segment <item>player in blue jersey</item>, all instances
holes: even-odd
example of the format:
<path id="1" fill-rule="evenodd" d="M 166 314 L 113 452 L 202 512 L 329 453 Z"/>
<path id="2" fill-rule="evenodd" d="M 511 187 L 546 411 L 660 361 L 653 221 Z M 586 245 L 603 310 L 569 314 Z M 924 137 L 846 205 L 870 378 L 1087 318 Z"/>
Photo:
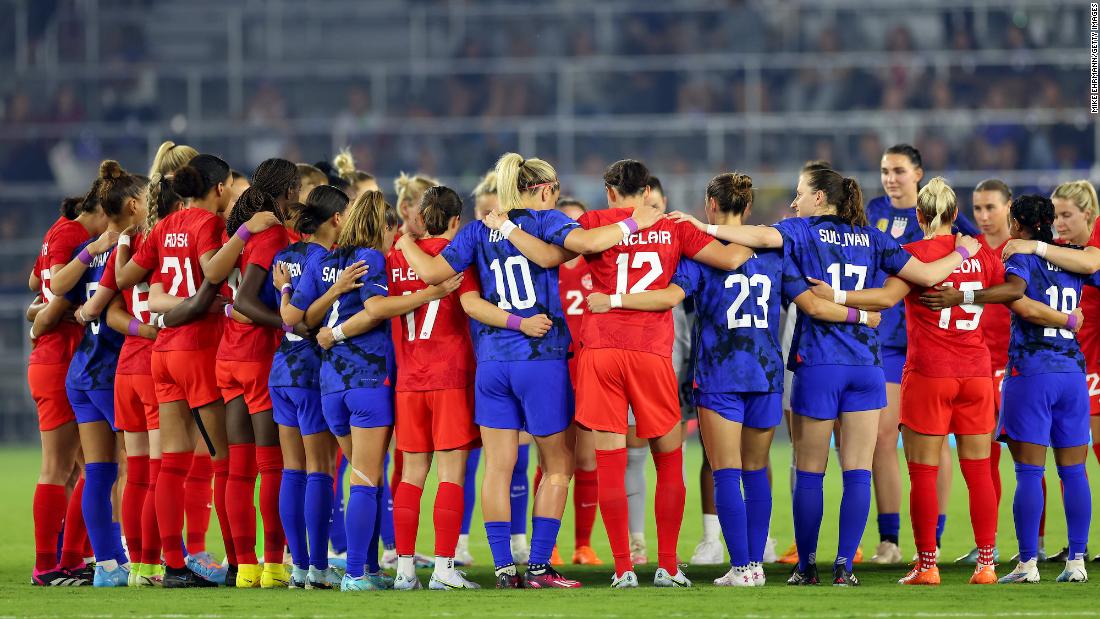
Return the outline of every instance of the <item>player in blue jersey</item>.
<path id="1" fill-rule="evenodd" d="M 775 428 L 782 420 L 783 363 L 779 342 L 779 315 L 782 304 L 793 301 L 803 313 L 818 320 L 836 322 L 859 322 L 860 313 L 813 296 L 800 272 L 782 248 L 757 251 L 750 260 L 737 269 L 725 271 L 683 259 L 668 289 L 622 295 L 622 308 L 663 311 L 692 295 L 698 315 L 695 327 L 694 399 L 699 411 L 700 427 L 715 485 L 715 504 L 731 559 L 729 572 L 714 581 L 717 586 L 760 586 L 764 585 L 763 557 L 770 521 L 772 501 L 767 472 L 768 456 Z M 707 220 L 714 225 L 741 226 L 752 208 L 752 181 L 747 175 L 727 172 L 709 181 L 706 192 Z M 610 311 L 610 297 L 596 292 L 587 298 L 591 310 L 600 313 Z M 879 313 L 869 312 L 865 320 L 871 327 L 878 326 Z"/>
<path id="2" fill-rule="evenodd" d="M 906 356 L 906 332 L 904 303 L 883 311 L 883 322 L 879 329 L 883 366 L 887 383 L 887 405 L 880 420 L 873 466 L 874 484 L 880 542 L 870 562 L 883 564 L 900 562 L 902 557 L 899 547 L 901 492 L 901 480 L 897 454 L 900 407 L 900 384 Z M 902 143 L 887 148 L 882 157 L 880 172 L 881 182 L 886 194 L 868 202 L 866 208 L 869 223 L 895 239 L 901 246 L 925 238 L 916 213 L 917 197 L 924 171 L 920 152 L 911 145 Z M 941 463 L 938 490 L 941 506 L 946 506 L 951 480 L 950 450 L 946 443 Z M 960 213 L 955 225 L 964 234 L 977 237 L 980 231 Z M 937 540 L 941 537 L 946 515 L 940 513 L 937 525 Z"/>
<path id="3" fill-rule="evenodd" d="M 837 558 L 833 568 L 833 585 L 859 585 L 850 567 L 866 522 L 870 499 L 871 467 L 880 411 L 886 405 L 885 384 L 877 332 L 865 325 L 837 325 L 800 314 L 788 365 L 796 371 L 792 397 L 794 443 L 797 465 L 793 515 L 800 562 L 788 582 L 797 585 L 817 583 L 816 548 L 822 515 L 823 479 L 834 421 L 841 419 L 841 455 L 844 483 Z M 881 286 L 888 275 L 896 275 L 923 286 L 935 285 L 980 247 L 971 237 L 960 237 L 957 251 L 929 265 L 909 256 L 893 239 L 868 224 L 858 183 L 829 169 L 813 169 L 800 175 L 793 207 L 800 215 L 769 226 L 716 226 L 708 229 L 721 239 L 759 249 L 785 247 L 804 276 L 831 281 L 835 290 L 854 290 Z"/>
<path id="4" fill-rule="evenodd" d="M 1065 570 L 1056 578 L 1060 582 L 1087 582 L 1084 562 L 1091 516 L 1091 494 L 1084 468 L 1090 439 L 1088 389 L 1085 377 L 1085 360 L 1075 336 L 1083 318 L 1078 306 L 1082 285 L 1100 287 L 1100 274 L 1080 275 L 1068 269 L 1089 270 L 1090 255 L 1073 247 L 1053 247 L 1054 207 L 1048 198 L 1027 194 L 1014 199 L 1011 208 L 1013 237 L 1029 242 L 1006 247 L 1006 277 L 1017 277 L 1026 283 L 1025 299 L 1014 304 L 1008 364 L 1003 385 L 1003 410 L 997 433 L 1007 441 L 1015 463 L 1017 482 L 1013 511 L 1019 550 L 1019 562 L 1013 571 L 1000 579 L 1000 583 L 1028 583 L 1040 580 L 1036 563 L 1039 522 L 1044 504 L 1041 483 L 1049 447 L 1053 448 L 1063 491 L 1069 546 Z M 1065 316 L 1051 321 L 1022 301 L 1051 307 Z M 1068 258 L 1065 269 L 1055 263 L 1056 258 Z"/>

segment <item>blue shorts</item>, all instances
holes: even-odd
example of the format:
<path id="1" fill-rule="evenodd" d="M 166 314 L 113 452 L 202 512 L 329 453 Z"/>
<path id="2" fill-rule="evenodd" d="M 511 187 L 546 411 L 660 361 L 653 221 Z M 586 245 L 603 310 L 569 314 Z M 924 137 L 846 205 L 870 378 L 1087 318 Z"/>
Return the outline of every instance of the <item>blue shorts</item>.
<path id="1" fill-rule="evenodd" d="M 68 399 L 78 424 L 104 421 L 108 423 L 114 432 L 118 430 L 115 426 L 114 395 L 113 389 L 87 390 L 81 390 L 66 388 Z"/>
<path id="2" fill-rule="evenodd" d="M 907 352 L 906 348 L 883 346 L 881 349 L 882 367 L 885 377 L 885 382 L 893 384 L 900 384 L 902 379 L 903 370 L 906 360 Z"/>
<path id="3" fill-rule="evenodd" d="M 393 390 L 389 386 L 372 388 L 356 388 L 322 395 L 321 404 L 324 418 L 329 430 L 338 438 L 351 434 L 351 427 L 368 428 L 394 426 L 394 414 Z"/>
<path id="4" fill-rule="evenodd" d="M 695 390 L 694 396 L 696 406 L 712 410 L 728 421 L 740 423 L 751 428 L 764 429 L 774 428 L 781 423 L 783 414 L 781 393 L 767 392 L 745 392 L 705 393 Z"/>
<path id="5" fill-rule="evenodd" d="M 523 430 L 535 436 L 549 436 L 563 431 L 573 422 L 574 396 L 566 359 L 557 360 L 507 361 L 486 361 L 478 364 L 475 379 L 475 422 L 480 426 L 497 429 Z"/>
<path id="6" fill-rule="evenodd" d="M 274 421 L 279 425 L 298 428 L 301 435 L 306 436 L 328 431 L 329 429 L 321 409 L 321 392 L 317 389 L 293 387 L 270 387 Z"/>
<path id="7" fill-rule="evenodd" d="M 1001 415 L 995 437 L 1047 446 L 1058 449 L 1086 445 L 1090 442 L 1090 411 L 1087 385 L 1084 373 L 1047 373 L 1029 376 L 1006 376 L 1002 385 L 1003 394 Z"/>
<path id="8" fill-rule="evenodd" d="M 822 420 L 836 419 L 840 413 L 877 410 L 884 408 L 887 404 L 884 373 L 881 367 L 873 366 L 822 365 L 801 365 L 795 372 L 791 405 L 793 413 Z"/>

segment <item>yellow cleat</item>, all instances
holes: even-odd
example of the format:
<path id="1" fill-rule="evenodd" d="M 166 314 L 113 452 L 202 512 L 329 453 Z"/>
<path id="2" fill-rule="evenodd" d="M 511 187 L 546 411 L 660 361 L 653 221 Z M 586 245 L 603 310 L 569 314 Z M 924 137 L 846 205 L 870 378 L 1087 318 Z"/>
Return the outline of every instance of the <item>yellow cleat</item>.
<path id="1" fill-rule="evenodd" d="M 974 572 L 969 581 L 970 584 L 979 584 L 983 585 L 988 584 L 996 584 L 998 579 L 993 565 L 986 565 L 978 564 L 975 568 Z"/>
<path id="2" fill-rule="evenodd" d="M 798 564 L 798 553 L 796 544 L 792 544 L 784 554 L 778 558 L 777 562 L 783 564 Z"/>
<path id="3" fill-rule="evenodd" d="M 264 564 L 263 571 L 260 580 L 260 586 L 265 589 L 280 588 L 288 588 L 290 581 L 290 574 L 285 564 Z"/>
<path id="4" fill-rule="evenodd" d="M 603 563 L 596 554 L 593 548 L 589 546 L 581 546 L 576 548 L 572 560 L 573 564 L 588 565 L 602 565 Z"/>
<path id="5" fill-rule="evenodd" d="M 256 564 L 239 564 L 235 584 L 236 588 L 259 588 L 261 585 L 261 578 L 264 571 L 263 566 Z"/>

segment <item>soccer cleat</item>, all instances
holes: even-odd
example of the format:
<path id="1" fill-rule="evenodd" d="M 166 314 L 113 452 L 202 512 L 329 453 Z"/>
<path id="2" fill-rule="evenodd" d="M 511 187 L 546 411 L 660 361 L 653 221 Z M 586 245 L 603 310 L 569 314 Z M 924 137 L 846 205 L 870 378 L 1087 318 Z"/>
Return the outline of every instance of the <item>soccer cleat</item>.
<path id="1" fill-rule="evenodd" d="M 1026 562 L 1019 562 L 1013 571 L 999 579 L 997 583 L 1004 584 L 1019 584 L 1038 583 L 1040 580 L 1040 575 L 1036 565 L 1037 561 L 1034 558 Z"/>
<path id="2" fill-rule="evenodd" d="M 371 579 L 368 574 L 358 577 L 352 577 L 345 574 L 341 583 L 340 591 L 364 591 L 381 590 L 385 587 L 379 587 L 376 582 Z"/>
<path id="3" fill-rule="evenodd" d="M 863 562 L 864 556 L 861 546 L 857 546 L 857 549 L 855 555 L 852 560 L 853 564 L 860 564 Z"/>
<path id="4" fill-rule="evenodd" d="M 280 563 L 278 564 L 264 564 L 262 573 L 260 579 L 260 587 L 265 589 L 280 588 L 285 588 L 289 586 L 290 582 L 290 574 L 285 564 Z"/>
<path id="5" fill-rule="evenodd" d="M 365 574 L 367 579 L 372 581 L 379 590 L 392 589 L 394 585 L 395 579 L 386 574 L 381 569 L 377 572 Z"/>
<path id="6" fill-rule="evenodd" d="M 435 563 L 434 558 L 418 553 L 414 553 L 414 564 L 416 569 L 434 568 Z"/>
<path id="7" fill-rule="evenodd" d="M 787 584 L 793 586 L 812 586 L 820 584 L 818 569 L 815 563 L 809 563 L 804 571 L 799 571 L 797 565 L 793 568 L 791 576 L 787 579 Z"/>
<path id="8" fill-rule="evenodd" d="M 154 586 L 163 586 L 163 566 L 159 565 L 135 564 L 131 567 L 130 579 L 128 586 L 136 588 Z"/>
<path id="9" fill-rule="evenodd" d="M 832 582 L 833 586 L 840 586 L 844 587 L 859 586 L 860 582 L 853 572 L 847 569 L 846 564 L 838 563 L 833 565 L 833 578 Z"/>
<path id="10" fill-rule="evenodd" d="M 938 566 L 932 566 L 924 569 L 920 569 L 919 565 L 915 565 L 909 573 L 898 581 L 899 584 L 906 585 L 931 585 L 935 586 L 940 584 L 940 575 Z"/>
<path id="11" fill-rule="evenodd" d="M 871 563 L 878 564 L 894 564 L 902 562 L 902 555 L 897 544 L 888 540 L 883 540 L 877 546 L 874 554 L 870 560 Z"/>
<path id="12" fill-rule="evenodd" d="M 714 586 L 729 587 L 754 587 L 755 585 L 753 578 L 753 570 L 748 567 L 740 567 L 732 566 L 727 573 L 713 581 Z"/>
<path id="13" fill-rule="evenodd" d="M 515 564 L 524 564 L 528 563 L 530 552 L 530 548 L 527 541 L 526 535 L 521 534 L 517 534 L 512 536 L 510 541 L 511 545 L 511 552 Z"/>
<path id="14" fill-rule="evenodd" d="M 399 572 L 395 578 L 393 588 L 395 590 L 402 590 L 406 591 L 411 590 L 418 590 L 422 589 L 421 583 L 415 574 L 409 575 Z"/>
<path id="15" fill-rule="evenodd" d="M 611 588 L 617 589 L 638 588 L 638 579 L 634 571 L 628 571 L 620 575 L 613 576 Z"/>
<path id="16" fill-rule="evenodd" d="M 987 565 L 977 564 L 968 584 L 975 584 L 984 585 L 997 583 L 997 577 L 994 565 Z"/>
<path id="17" fill-rule="evenodd" d="M 127 583 L 127 587 L 136 587 L 139 574 L 144 568 L 144 564 L 133 562 L 131 562 Z"/>
<path id="18" fill-rule="evenodd" d="M 72 571 L 62 568 L 55 568 L 49 570 L 41 571 L 35 570 L 32 574 L 31 584 L 35 586 L 56 587 L 72 587 L 91 586 L 91 582 L 74 574 Z"/>
<path id="19" fill-rule="evenodd" d="M 130 573 L 130 570 L 122 566 L 118 566 L 113 570 L 108 571 L 101 565 L 96 565 L 93 581 L 93 586 L 98 587 L 123 587 L 127 586 Z"/>
<path id="20" fill-rule="evenodd" d="M 564 565 L 564 561 L 561 557 L 557 544 L 553 548 L 550 560 L 550 564 L 553 566 L 560 566 Z"/>
<path id="21" fill-rule="evenodd" d="M 163 579 L 163 588 L 194 588 L 217 587 L 218 585 L 203 578 L 186 567 L 178 569 L 166 567 Z"/>
<path id="22" fill-rule="evenodd" d="M 585 565 L 602 565 L 603 563 L 596 554 L 593 548 L 589 546 L 581 546 L 576 548 L 572 560 L 572 564 Z"/>
<path id="23" fill-rule="evenodd" d="M 304 589 L 308 588 L 308 580 L 309 570 L 293 566 L 291 569 L 288 588 L 293 589 Z"/>
<path id="24" fill-rule="evenodd" d="M 307 589 L 334 589 L 340 587 L 342 579 L 342 572 L 335 567 L 331 565 L 323 571 L 311 566 L 308 572 Z"/>
<path id="25" fill-rule="evenodd" d="M 388 569 L 392 570 L 396 568 L 398 560 L 398 555 L 395 549 L 384 549 L 379 565 L 384 569 Z"/>
<path id="26" fill-rule="evenodd" d="M 540 569 L 533 570 L 529 568 L 526 572 L 524 578 L 524 582 L 525 588 L 537 589 L 546 588 L 580 588 L 582 584 L 578 581 L 569 579 L 563 576 L 552 567 L 545 566 Z"/>
<path id="27" fill-rule="evenodd" d="M 259 588 L 261 585 L 261 580 L 264 569 L 263 565 L 253 564 L 239 564 L 237 567 L 237 574 L 234 583 L 235 588 Z"/>
<path id="28" fill-rule="evenodd" d="M 788 564 L 795 564 L 799 563 L 797 545 L 792 543 L 791 545 L 784 554 L 777 559 L 777 563 Z"/>
<path id="29" fill-rule="evenodd" d="M 455 549 L 455 565 L 461 567 L 473 565 L 474 560 L 469 551 L 468 541 L 463 541 L 461 538 Z"/>
<path id="30" fill-rule="evenodd" d="M 91 583 L 94 577 L 95 569 L 95 564 L 94 560 L 89 560 L 79 567 L 70 569 L 68 570 L 74 575 Z"/>
<path id="31" fill-rule="evenodd" d="M 755 563 L 750 563 L 750 569 L 752 576 L 754 586 L 759 587 L 765 586 L 766 582 L 766 576 L 762 564 L 753 562 Z"/>
<path id="32" fill-rule="evenodd" d="M 720 540 L 716 539 L 713 540 L 703 539 L 697 545 L 689 563 L 692 565 L 719 565 L 725 563 L 725 550 L 723 545 Z"/>
<path id="33" fill-rule="evenodd" d="M 328 560 L 328 564 L 335 567 L 339 570 L 343 571 L 346 570 L 346 552 L 329 554 Z"/>
<path id="34" fill-rule="evenodd" d="M 658 568 L 655 573 L 653 583 L 655 587 L 666 587 L 687 588 L 692 586 L 692 583 L 682 571 L 678 569 L 676 574 L 671 574 L 663 568 Z"/>
<path id="35" fill-rule="evenodd" d="M 227 564 L 227 568 L 225 580 L 224 582 L 220 583 L 222 586 L 235 587 L 236 585 L 236 579 L 238 572 L 238 566 L 231 564 Z"/>
<path id="36" fill-rule="evenodd" d="M 1083 558 L 1077 560 L 1070 560 L 1066 562 L 1066 566 L 1063 572 L 1056 578 L 1056 582 L 1077 582 L 1081 583 L 1088 582 L 1088 577 Z"/>
<path id="37" fill-rule="evenodd" d="M 630 541 L 630 552 L 632 564 L 637 565 L 643 565 L 648 563 L 647 546 L 644 533 L 632 533 Z"/>
<path id="38" fill-rule="evenodd" d="M 972 565 L 977 565 L 978 551 L 977 547 L 975 547 L 966 554 L 959 557 L 954 560 L 954 563 Z"/>
<path id="39" fill-rule="evenodd" d="M 517 572 L 515 565 L 513 564 L 495 569 L 496 584 L 496 588 L 501 589 L 520 589 L 524 588 L 523 578 Z"/>
<path id="40" fill-rule="evenodd" d="M 189 569 L 207 580 L 219 584 L 225 584 L 228 567 L 215 562 L 208 553 L 204 552 L 185 557 L 185 564 Z"/>
<path id="41" fill-rule="evenodd" d="M 456 570 L 451 570 L 449 574 L 442 574 L 434 572 L 429 582 L 429 590 L 435 590 L 466 589 L 481 589 L 480 585 L 467 579 L 464 572 Z"/>
<path id="42" fill-rule="evenodd" d="M 763 554 L 763 563 L 773 563 L 777 561 L 778 557 L 776 550 L 777 540 L 774 538 L 769 536 L 767 538 Z"/>

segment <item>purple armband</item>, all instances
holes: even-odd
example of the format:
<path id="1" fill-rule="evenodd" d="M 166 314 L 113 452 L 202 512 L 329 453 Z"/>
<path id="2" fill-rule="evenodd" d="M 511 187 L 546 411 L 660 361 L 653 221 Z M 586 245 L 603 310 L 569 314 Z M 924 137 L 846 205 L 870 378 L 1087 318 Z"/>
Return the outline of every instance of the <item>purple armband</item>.
<path id="1" fill-rule="evenodd" d="M 507 318 L 506 327 L 511 330 L 519 331 L 523 319 L 519 316 L 512 314 Z"/>
<path id="2" fill-rule="evenodd" d="M 857 323 L 859 320 L 859 311 L 854 308 L 847 308 L 847 316 L 845 320 L 846 323 Z"/>
<path id="3" fill-rule="evenodd" d="M 629 228 L 631 234 L 636 233 L 639 229 L 637 222 L 631 217 L 629 217 L 621 222 Z"/>
<path id="4" fill-rule="evenodd" d="M 127 331 L 129 336 L 139 336 L 140 332 L 141 321 L 135 318 L 129 322 Z"/>
<path id="5" fill-rule="evenodd" d="M 228 319 L 232 317 L 233 309 L 233 305 L 234 304 L 230 303 L 224 306 L 224 311 L 225 315 Z"/>
<path id="6" fill-rule="evenodd" d="M 282 325 L 282 330 L 287 333 L 293 333 L 294 329 L 294 327 L 288 324 L 284 323 Z"/>
<path id="7" fill-rule="evenodd" d="M 247 241 L 251 238 L 252 234 L 246 227 L 247 226 L 243 225 L 239 226 L 235 234 L 243 243 L 247 243 Z"/>
<path id="8" fill-rule="evenodd" d="M 1075 331 L 1077 327 L 1078 321 L 1076 314 L 1068 314 L 1067 318 L 1066 327 L 1068 330 Z"/>
<path id="9" fill-rule="evenodd" d="M 80 262 L 86 266 L 90 264 L 93 258 L 86 246 L 78 255 L 77 258 Z"/>
<path id="10" fill-rule="evenodd" d="M 963 246 L 957 246 L 954 251 L 958 253 L 962 256 L 963 262 L 970 258 L 970 254 L 968 250 Z"/>

